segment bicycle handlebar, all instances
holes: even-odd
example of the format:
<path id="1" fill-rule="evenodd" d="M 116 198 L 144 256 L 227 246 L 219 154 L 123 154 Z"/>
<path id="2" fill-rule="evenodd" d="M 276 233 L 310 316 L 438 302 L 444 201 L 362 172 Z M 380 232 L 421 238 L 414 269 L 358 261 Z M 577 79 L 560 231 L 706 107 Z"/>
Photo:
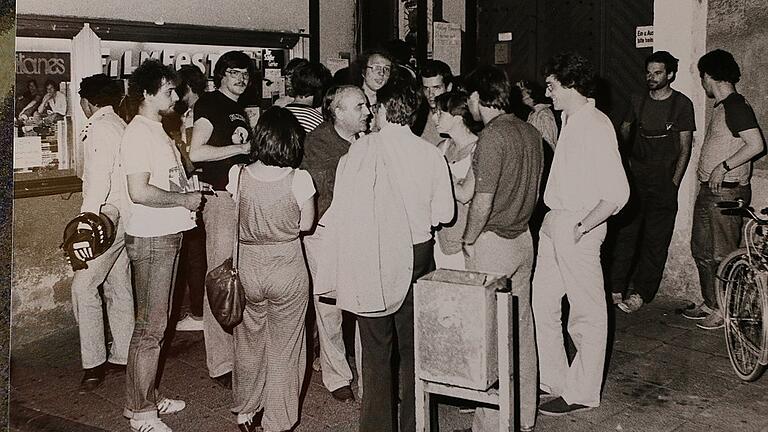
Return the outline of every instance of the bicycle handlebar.
<path id="1" fill-rule="evenodd" d="M 755 212 L 753 208 L 747 205 L 745 200 L 740 198 L 734 201 L 721 201 L 716 204 L 718 208 L 725 210 L 740 210 L 741 212 L 746 214 L 760 225 L 764 225 L 768 224 L 768 219 L 764 219 L 758 216 Z M 768 213 L 768 208 L 764 208 L 759 212 L 764 215 Z"/>

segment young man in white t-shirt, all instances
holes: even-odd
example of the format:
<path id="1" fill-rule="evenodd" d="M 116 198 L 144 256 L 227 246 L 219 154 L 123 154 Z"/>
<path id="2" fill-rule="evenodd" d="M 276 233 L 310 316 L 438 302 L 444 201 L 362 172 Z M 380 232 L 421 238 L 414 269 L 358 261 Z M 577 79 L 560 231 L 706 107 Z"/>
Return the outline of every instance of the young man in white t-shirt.
<path id="1" fill-rule="evenodd" d="M 172 69 L 155 60 L 147 60 L 136 69 L 130 78 L 127 97 L 129 107 L 137 107 L 137 112 L 129 113 L 130 120 L 121 143 L 121 160 L 126 178 L 127 206 L 125 243 L 134 273 L 135 302 L 137 311 L 133 336 L 129 347 L 126 381 L 127 401 L 123 416 L 129 417 L 132 431 L 171 432 L 170 428 L 158 418 L 158 414 L 170 414 L 181 410 L 186 406 L 183 401 L 165 398 L 159 395 L 156 379 L 159 358 L 170 309 L 170 293 L 174 283 L 175 273 L 183 232 L 195 227 L 196 213 L 202 205 L 202 193 L 188 190 L 187 180 L 179 152 L 173 142 L 164 131 L 161 122 L 162 115 L 170 111 L 178 98 L 175 92 L 176 73 Z"/>

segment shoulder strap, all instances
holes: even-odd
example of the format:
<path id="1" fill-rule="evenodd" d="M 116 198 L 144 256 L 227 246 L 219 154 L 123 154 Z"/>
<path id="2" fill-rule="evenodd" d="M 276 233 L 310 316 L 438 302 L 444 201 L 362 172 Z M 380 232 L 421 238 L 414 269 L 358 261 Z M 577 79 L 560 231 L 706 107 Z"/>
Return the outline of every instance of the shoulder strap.
<path id="1" fill-rule="evenodd" d="M 235 229 L 234 241 L 233 262 L 233 268 L 237 270 L 239 263 L 239 249 L 240 243 L 239 235 L 240 223 L 240 211 L 239 213 L 241 195 L 240 186 L 243 171 L 246 165 L 241 163 L 238 175 L 235 199 L 236 207 L 237 221 Z"/>

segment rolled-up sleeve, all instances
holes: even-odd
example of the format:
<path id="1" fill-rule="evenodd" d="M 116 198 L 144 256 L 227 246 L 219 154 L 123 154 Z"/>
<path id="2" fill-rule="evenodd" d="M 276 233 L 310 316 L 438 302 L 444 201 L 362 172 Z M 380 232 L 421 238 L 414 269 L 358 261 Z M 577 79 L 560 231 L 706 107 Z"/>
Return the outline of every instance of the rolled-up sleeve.
<path id="1" fill-rule="evenodd" d="M 596 133 L 593 140 L 589 141 L 588 148 L 591 164 L 588 172 L 592 174 L 598 199 L 615 204 L 617 208 L 614 213 L 618 213 L 627 203 L 630 191 L 626 175 L 618 149 L 618 145 L 615 133 L 611 126 L 600 125 L 605 129 L 605 133 Z"/>

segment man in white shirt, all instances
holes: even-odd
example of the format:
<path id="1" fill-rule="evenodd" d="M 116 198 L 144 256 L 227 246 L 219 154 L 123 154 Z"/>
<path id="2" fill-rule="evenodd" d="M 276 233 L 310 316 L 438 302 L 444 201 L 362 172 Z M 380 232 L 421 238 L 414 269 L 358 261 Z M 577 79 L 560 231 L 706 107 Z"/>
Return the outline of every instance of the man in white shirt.
<path id="1" fill-rule="evenodd" d="M 628 182 L 621 163 L 615 131 L 607 116 L 595 108 L 592 97 L 595 87 L 595 74 L 589 62 L 578 54 L 567 53 L 556 56 L 545 65 L 547 96 L 552 98 L 555 109 L 563 111 L 563 124 L 543 199 L 550 209 L 542 224 L 532 292 L 540 375 L 540 390 L 555 398 L 540 404 L 539 413 L 546 415 L 558 416 L 599 406 L 607 339 L 607 310 L 600 259 L 600 248 L 606 233 L 606 219 L 620 210 L 629 198 Z M 566 355 L 562 327 L 561 302 L 566 295 L 570 305 L 567 329 L 578 351 L 570 366 Z"/>
<path id="2" fill-rule="evenodd" d="M 100 386 L 108 369 L 124 369 L 127 360 L 129 343 L 134 324 L 133 300 L 129 262 L 124 243 L 124 222 L 121 218 L 123 185 L 118 162 L 119 146 L 126 124 L 114 111 L 113 106 L 119 104 L 123 94 L 122 83 L 111 79 L 102 73 L 82 79 L 79 91 L 80 105 L 89 120 L 81 133 L 84 151 L 84 163 L 81 213 L 105 213 L 115 224 L 116 237 L 113 244 L 105 253 L 88 262 L 87 268 L 75 272 L 71 286 L 73 307 L 80 334 L 81 360 L 84 371 L 81 387 L 82 391 L 90 391 Z M 113 344 L 107 357 L 101 297 L 97 287 L 102 284 Z M 89 225 L 81 224 L 78 229 L 90 229 Z M 81 251 L 85 256 L 90 254 L 86 251 Z"/>
<path id="3" fill-rule="evenodd" d="M 454 214 L 454 203 L 450 176 L 445 159 L 437 148 L 413 134 L 410 129 L 422 97 L 411 85 L 386 85 L 378 92 L 378 132 L 364 136 L 352 143 L 347 154 L 339 161 L 331 207 L 326 213 L 327 248 L 320 261 L 316 283 L 320 290 L 336 288 L 338 306 L 357 315 L 362 346 L 362 378 L 365 390 L 361 409 L 360 432 L 415 432 L 415 386 L 413 340 L 414 332 L 412 283 L 434 269 L 432 227 L 450 221 Z M 402 396 L 398 426 L 395 388 L 399 388 Z M 396 349 L 399 355 L 399 370 L 393 369 L 391 360 Z M 400 386 L 394 385 L 399 375 Z"/>
<path id="4" fill-rule="evenodd" d="M 159 396 L 157 377 L 157 369 L 170 309 L 170 298 L 183 232 L 195 227 L 196 213 L 202 205 L 202 193 L 190 191 L 178 149 L 164 130 L 161 121 L 162 114 L 170 112 L 178 97 L 175 91 L 176 74 L 173 69 L 156 60 L 147 60 L 138 67 L 131 76 L 128 89 L 128 107 L 137 107 L 138 112 L 126 113 L 131 118 L 120 145 L 121 158 L 127 186 L 126 248 L 134 271 L 136 314 L 134 331 L 129 350 L 126 376 L 127 400 L 123 415 L 129 418 L 132 430 L 159 432 L 171 432 L 170 428 L 158 418 L 158 414 L 172 414 L 185 408 L 185 402 Z"/>

